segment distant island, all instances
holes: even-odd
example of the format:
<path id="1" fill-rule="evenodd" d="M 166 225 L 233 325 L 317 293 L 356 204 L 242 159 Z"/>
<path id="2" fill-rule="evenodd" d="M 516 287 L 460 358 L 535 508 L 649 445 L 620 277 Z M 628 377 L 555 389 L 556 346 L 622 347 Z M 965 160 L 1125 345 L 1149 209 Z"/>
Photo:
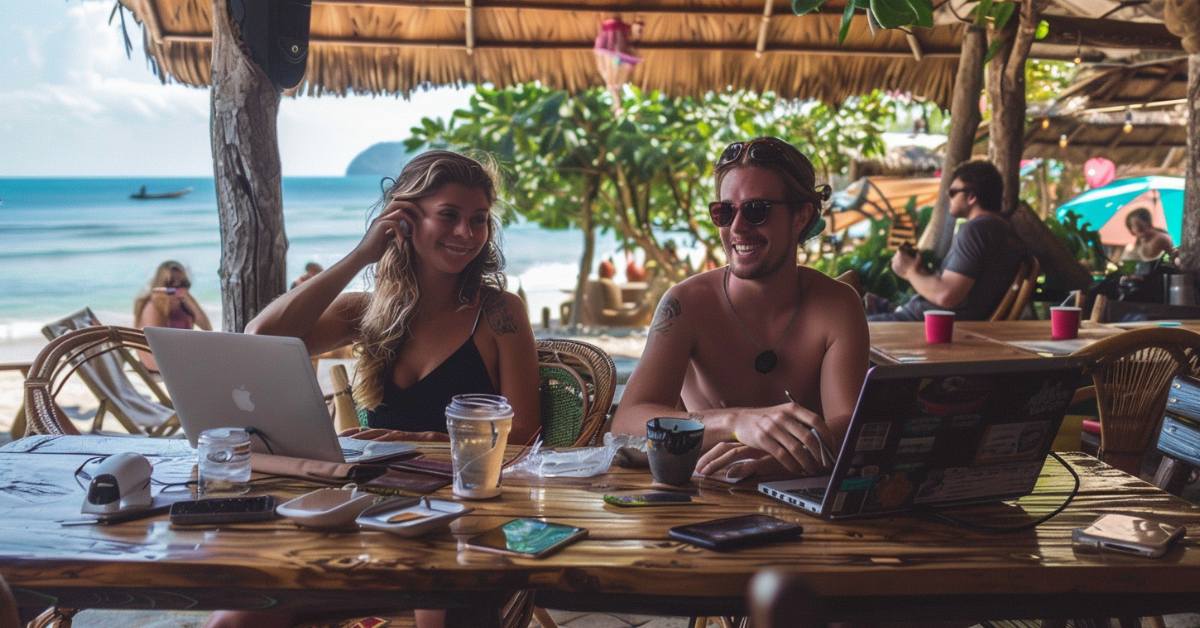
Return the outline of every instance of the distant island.
<path id="1" fill-rule="evenodd" d="M 346 171 L 346 176 L 361 175 L 396 176 L 412 155 L 405 147 L 403 142 L 379 142 L 360 152 L 349 164 Z"/>

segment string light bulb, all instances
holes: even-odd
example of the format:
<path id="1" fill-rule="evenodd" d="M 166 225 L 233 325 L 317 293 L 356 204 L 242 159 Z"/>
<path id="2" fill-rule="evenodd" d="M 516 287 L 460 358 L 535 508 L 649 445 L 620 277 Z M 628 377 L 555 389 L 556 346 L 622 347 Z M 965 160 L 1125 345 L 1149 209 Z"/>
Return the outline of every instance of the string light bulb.
<path id="1" fill-rule="evenodd" d="M 1066 134 L 1061 134 L 1059 139 L 1058 144 L 1060 148 L 1065 149 L 1068 145 L 1068 138 Z"/>
<path id="2" fill-rule="evenodd" d="M 1123 129 L 1123 133 L 1128 134 L 1132 132 L 1133 128 L 1133 118 L 1131 109 L 1127 107 L 1125 111 Z"/>
<path id="3" fill-rule="evenodd" d="M 1048 117 L 1044 117 L 1041 121 L 1041 128 L 1044 129 L 1048 129 L 1050 125 L 1050 121 Z"/>

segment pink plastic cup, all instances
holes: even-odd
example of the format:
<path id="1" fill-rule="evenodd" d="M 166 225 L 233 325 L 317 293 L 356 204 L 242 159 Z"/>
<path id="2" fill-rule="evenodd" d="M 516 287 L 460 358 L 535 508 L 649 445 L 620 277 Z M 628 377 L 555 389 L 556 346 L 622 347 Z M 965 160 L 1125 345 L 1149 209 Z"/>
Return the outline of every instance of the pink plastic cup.
<path id="1" fill-rule="evenodd" d="M 927 343 L 932 344 L 951 343 L 953 335 L 953 326 L 956 314 L 952 311 L 942 310 L 931 310 L 924 313 L 925 333 Z"/>
<path id="2" fill-rule="evenodd" d="M 1081 311 L 1080 307 L 1062 306 L 1051 307 L 1051 340 L 1065 340 L 1077 338 L 1080 325 L 1081 315 Z"/>

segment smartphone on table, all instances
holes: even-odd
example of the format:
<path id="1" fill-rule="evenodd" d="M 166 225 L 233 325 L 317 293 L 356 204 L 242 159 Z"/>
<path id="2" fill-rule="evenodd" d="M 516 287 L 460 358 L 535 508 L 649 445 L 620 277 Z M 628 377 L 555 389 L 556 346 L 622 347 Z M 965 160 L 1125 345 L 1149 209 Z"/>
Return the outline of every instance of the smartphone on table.
<path id="1" fill-rule="evenodd" d="M 276 518 L 275 508 L 277 503 L 273 495 L 263 496 L 203 499 L 182 501 L 172 504 L 170 510 L 170 520 L 173 525 L 193 525 L 216 524 L 262 521 Z"/>
<path id="2" fill-rule="evenodd" d="M 691 495 L 685 493 L 662 491 L 650 491 L 640 493 L 616 495 L 606 494 L 603 498 L 605 503 L 620 507 L 638 507 L 684 505 L 694 503 Z"/>
<path id="3" fill-rule="evenodd" d="M 533 558 L 538 558 L 546 556 L 569 544 L 586 537 L 587 529 L 529 518 L 512 519 L 498 527 L 466 540 L 468 546 L 476 549 Z"/>
<path id="4" fill-rule="evenodd" d="M 1182 537 L 1186 532 L 1185 528 L 1132 516 L 1117 514 L 1106 514 L 1096 519 L 1089 527 L 1073 529 L 1072 539 L 1075 545 L 1087 549 L 1115 552 L 1153 558 L 1162 557 L 1172 544 Z"/>
<path id="5" fill-rule="evenodd" d="M 699 523 L 673 527 L 668 530 L 668 535 L 672 538 L 713 550 L 724 550 L 768 543 L 793 538 L 802 534 L 803 529 L 800 525 L 765 515 L 755 514 L 713 520 Z"/>

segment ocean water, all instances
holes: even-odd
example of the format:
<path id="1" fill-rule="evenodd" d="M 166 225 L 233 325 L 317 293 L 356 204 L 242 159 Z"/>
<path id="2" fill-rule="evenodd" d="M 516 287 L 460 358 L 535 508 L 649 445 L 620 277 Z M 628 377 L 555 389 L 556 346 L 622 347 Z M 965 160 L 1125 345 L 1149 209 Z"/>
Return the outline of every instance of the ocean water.
<path id="1" fill-rule="evenodd" d="M 147 284 L 158 264 L 172 258 L 190 269 L 193 293 L 218 327 L 220 319 L 219 263 L 220 239 L 213 179 L 207 178 L 0 178 L 0 342 L 39 338 L 41 326 L 87 305 L 106 323 L 129 324 L 132 320 L 132 300 Z M 362 176 L 329 178 L 287 177 L 283 180 L 285 228 L 290 243 L 287 256 L 289 284 L 310 260 L 329 266 L 351 250 L 364 232 L 368 210 L 381 194 L 379 177 Z M 549 231 L 528 223 L 506 226 L 503 236 L 510 290 L 522 286 L 530 300 L 531 318 L 540 319 L 541 307 L 548 305 L 556 318 L 558 305 L 573 286 L 582 249 L 581 233 L 576 230 Z M 128 198 L 144 184 L 151 193 L 191 187 L 193 191 L 180 199 L 136 200 Z M 597 254 L 619 258 L 617 241 L 611 234 L 597 234 Z M 352 282 L 350 288 L 361 289 L 360 282 Z"/>

